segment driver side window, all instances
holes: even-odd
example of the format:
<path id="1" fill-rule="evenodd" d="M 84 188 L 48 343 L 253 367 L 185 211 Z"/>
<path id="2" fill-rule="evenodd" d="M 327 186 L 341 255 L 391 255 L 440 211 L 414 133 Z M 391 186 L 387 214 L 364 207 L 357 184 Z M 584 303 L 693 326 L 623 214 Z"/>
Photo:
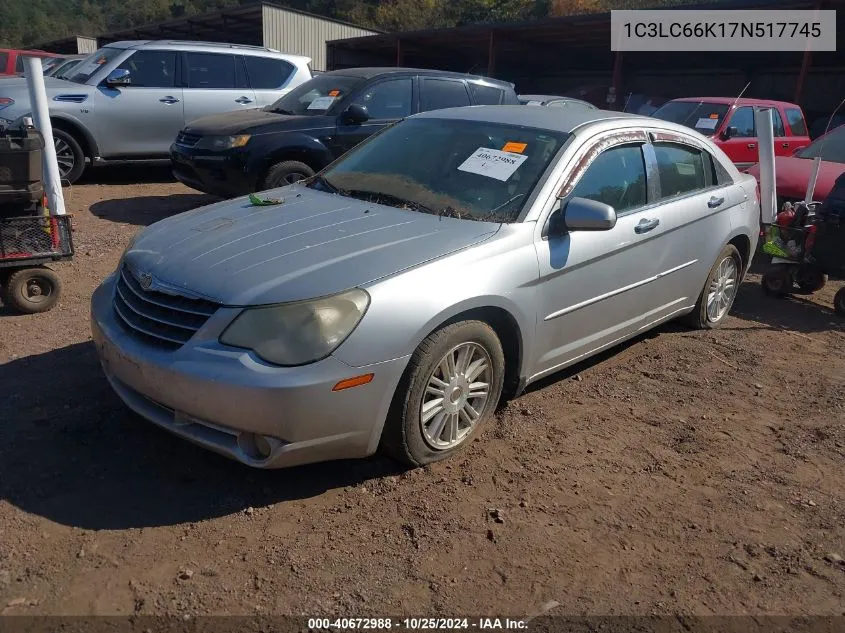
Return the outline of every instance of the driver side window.
<path id="1" fill-rule="evenodd" d="M 601 153 L 590 165 L 583 174 L 568 197 L 579 197 L 594 200 L 610 205 L 620 214 L 645 205 L 647 201 L 646 172 L 641 144 L 613 147 Z"/>
<path id="2" fill-rule="evenodd" d="M 175 86 L 176 80 L 176 53 L 170 51 L 152 50 L 137 51 L 119 65 L 117 69 L 130 70 L 131 87 L 171 88 Z"/>
<path id="3" fill-rule="evenodd" d="M 380 82 L 365 90 L 354 102 L 367 107 L 371 119 L 385 119 L 392 120 L 406 117 L 411 114 L 412 106 L 412 78 L 402 78 Z"/>

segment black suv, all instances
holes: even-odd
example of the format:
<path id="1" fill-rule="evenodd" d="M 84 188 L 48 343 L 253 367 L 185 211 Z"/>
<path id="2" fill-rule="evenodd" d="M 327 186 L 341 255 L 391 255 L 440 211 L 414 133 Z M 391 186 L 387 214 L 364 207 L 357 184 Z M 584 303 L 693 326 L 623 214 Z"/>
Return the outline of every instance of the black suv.
<path id="1" fill-rule="evenodd" d="M 471 105 L 519 105 L 513 84 L 475 76 L 441 71 L 400 68 L 356 68 L 321 74 L 295 88 L 270 106 L 205 117 L 193 121 L 180 132 L 170 150 L 174 176 L 188 186 L 209 193 L 229 197 L 286 185 L 310 176 L 362 141 L 391 123 L 418 112 Z"/>

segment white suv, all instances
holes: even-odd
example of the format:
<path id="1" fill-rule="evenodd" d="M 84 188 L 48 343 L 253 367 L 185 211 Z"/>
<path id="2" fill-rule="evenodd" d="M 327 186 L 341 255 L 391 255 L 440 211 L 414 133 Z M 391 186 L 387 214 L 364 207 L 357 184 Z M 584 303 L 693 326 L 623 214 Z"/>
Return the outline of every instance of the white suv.
<path id="1" fill-rule="evenodd" d="M 265 106 L 311 78 L 310 58 L 285 54 L 267 48 L 227 44 L 181 41 L 124 41 L 107 45 L 86 58 L 64 79 L 45 77 L 61 178 L 72 183 L 80 177 L 87 163 L 95 165 L 113 161 L 167 159 L 170 146 L 179 131 L 192 120 L 212 114 Z M 24 77 L 0 81 L 0 124 L 10 125 L 32 112 Z"/>

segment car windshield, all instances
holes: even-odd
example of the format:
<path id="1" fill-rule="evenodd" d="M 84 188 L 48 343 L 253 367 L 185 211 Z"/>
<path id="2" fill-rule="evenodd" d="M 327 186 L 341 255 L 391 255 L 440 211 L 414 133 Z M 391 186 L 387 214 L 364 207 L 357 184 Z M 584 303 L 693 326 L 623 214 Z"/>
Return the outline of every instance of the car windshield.
<path id="1" fill-rule="evenodd" d="M 535 186 L 570 135 L 566 133 L 513 125 L 442 118 L 406 119 L 388 128 L 357 147 L 324 172 L 313 179 L 309 186 L 326 191 L 410 210 L 463 219 L 510 223 L 516 220 Z"/>
<path id="2" fill-rule="evenodd" d="M 66 79 L 73 82 L 82 84 L 87 82 L 103 65 L 108 63 L 124 52 L 125 49 L 109 47 L 104 47 L 81 60 L 81 62 L 68 73 Z"/>
<path id="3" fill-rule="evenodd" d="M 73 70 L 76 67 L 81 63 L 81 60 L 72 60 L 63 64 L 54 70 L 53 75 L 54 76 L 61 79 L 65 79 Z"/>
<path id="4" fill-rule="evenodd" d="M 331 109 L 334 104 L 344 97 L 358 85 L 363 82 L 362 78 L 346 76 L 324 74 L 315 77 L 297 87 L 266 108 L 270 112 L 293 115 L 324 115 Z"/>
<path id="5" fill-rule="evenodd" d="M 724 104 L 719 104 L 702 101 L 673 101 L 665 104 L 652 113 L 652 117 L 680 124 L 689 127 L 706 136 L 712 136 L 720 126 L 730 106 Z"/>
<path id="6" fill-rule="evenodd" d="M 826 161 L 840 163 L 845 163 L 845 126 L 833 129 L 827 134 L 817 139 L 808 146 L 798 151 L 795 156 L 801 158 L 811 159 L 819 157 Z"/>

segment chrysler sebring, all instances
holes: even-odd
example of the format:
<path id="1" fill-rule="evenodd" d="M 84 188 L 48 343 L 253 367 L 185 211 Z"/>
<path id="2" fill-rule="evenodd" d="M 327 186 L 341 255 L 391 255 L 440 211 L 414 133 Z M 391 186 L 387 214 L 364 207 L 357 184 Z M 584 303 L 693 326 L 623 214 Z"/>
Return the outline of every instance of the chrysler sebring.
<path id="1" fill-rule="evenodd" d="M 128 406 L 149 421 L 195 443 L 254 467 L 273 468 L 323 460 L 367 456 L 381 448 L 409 465 L 423 465 L 449 456 L 471 440 L 492 417 L 500 399 L 516 396 L 528 384 L 679 316 L 698 329 L 722 325 L 756 248 L 761 206 L 754 177 L 739 172 L 721 150 L 693 130 L 665 121 L 597 110 L 484 106 L 427 112 L 391 125 L 307 180 L 261 194 L 272 202 L 256 205 L 244 196 L 171 217 L 140 231 L 92 298 L 92 334 L 109 383 Z"/>

